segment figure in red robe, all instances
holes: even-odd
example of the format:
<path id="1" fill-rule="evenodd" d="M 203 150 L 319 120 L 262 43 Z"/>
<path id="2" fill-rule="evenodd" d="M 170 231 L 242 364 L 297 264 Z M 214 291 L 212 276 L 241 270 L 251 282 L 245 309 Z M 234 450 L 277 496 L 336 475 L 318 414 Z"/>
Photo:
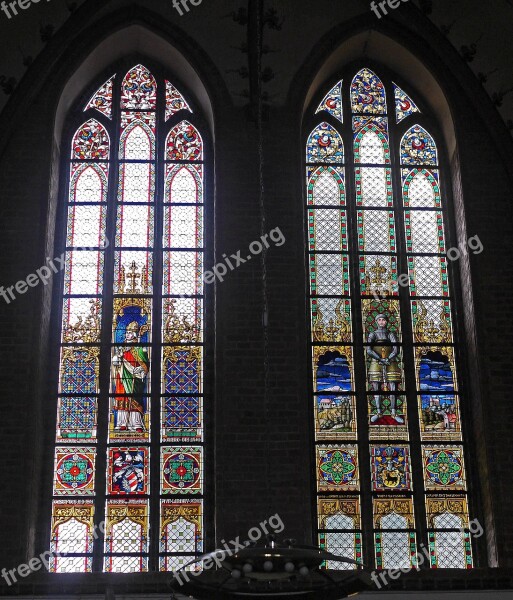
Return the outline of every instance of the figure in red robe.
<path id="1" fill-rule="evenodd" d="M 141 432 L 145 431 L 144 416 L 144 394 L 146 386 L 146 380 L 149 370 L 149 360 L 145 349 L 139 346 L 128 346 L 119 350 L 112 360 L 113 372 L 114 392 L 116 396 L 114 400 L 115 419 L 114 428 L 119 431 L 130 431 Z M 125 342 L 138 342 L 140 327 L 138 323 L 132 322 L 126 327 Z"/>

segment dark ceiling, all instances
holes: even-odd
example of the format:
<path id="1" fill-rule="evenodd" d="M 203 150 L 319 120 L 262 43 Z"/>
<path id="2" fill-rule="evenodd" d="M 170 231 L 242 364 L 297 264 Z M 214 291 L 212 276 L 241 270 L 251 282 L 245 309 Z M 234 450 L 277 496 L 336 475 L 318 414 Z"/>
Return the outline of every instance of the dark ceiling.
<path id="1" fill-rule="evenodd" d="M 425 9 L 432 7 L 429 17 L 466 59 L 470 67 L 481 80 L 504 120 L 513 129 L 513 0 L 410 0 Z M 2 45 L 0 60 L 0 110 L 8 100 L 8 93 L 24 75 L 28 65 L 43 49 L 49 38 L 56 33 L 69 17 L 85 0 L 46 0 L 33 5 L 10 19 L 0 11 L 0 38 Z M 240 51 L 233 49 L 240 45 L 243 38 L 242 31 L 225 16 L 245 4 L 245 0 L 205 0 L 190 13 L 180 18 L 172 7 L 172 0 L 145 0 L 144 5 L 177 21 L 178 25 L 196 39 L 221 67 L 235 103 L 242 103 L 243 99 L 237 95 L 242 86 L 237 72 L 241 63 Z M 275 43 L 278 51 L 272 58 L 276 77 L 267 87 L 274 103 L 284 103 L 292 74 L 287 73 L 287 58 L 292 52 L 305 54 L 309 48 L 307 35 L 309 28 L 317 32 L 328 31 L 336 21 L 369 13 L 370 0 L 312 0 L 312 10 L 307 13 L 296 10 L 293 2 L 286 0 L 267 0 L 268 5 L 273 4 L 284 19 L 284 27 L 292 27 L 298 31 L 304 31 L 304 35 L 297 36 L 297 48 L 280 48 L 279 36 L 269 39 L 269 44 Z M 123 0 L 106 0 L 104 6 L 122 5 Z M 211 35 L 214 27 L 219 28 L 219 35 Z"/>

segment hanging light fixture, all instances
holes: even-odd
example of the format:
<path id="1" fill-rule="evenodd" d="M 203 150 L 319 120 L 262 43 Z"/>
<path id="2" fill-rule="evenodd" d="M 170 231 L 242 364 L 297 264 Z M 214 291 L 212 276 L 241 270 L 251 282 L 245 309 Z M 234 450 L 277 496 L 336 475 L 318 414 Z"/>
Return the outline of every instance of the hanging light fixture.
<path id="1" fill-rule="evenodd" d="M 299 600 L 339 600 L 369 589 L 372 583 L 370 575 L 355 560 L 338 556 L 315 547 L 295 545 L 293 540 L 284 540 L 283 544 L 279 544 L 269 535 L 267 542 L 264 546 L 248 546 L 219 562 L 219 557 L 224 556 L 223 551 L 216 551 L 202 556 L 185 566 L 175 576 L 172 585 L 174 591 L 200 600 L 232 600 L 248 598 Z M 220 567 L 199 572 L 187 571 L 186 584 L 181 581 L 180 572 L 199 564 L 215 561 Z M 326 570 L 322 568 L 326 561 L 355 566 L 350 570 Z"/>

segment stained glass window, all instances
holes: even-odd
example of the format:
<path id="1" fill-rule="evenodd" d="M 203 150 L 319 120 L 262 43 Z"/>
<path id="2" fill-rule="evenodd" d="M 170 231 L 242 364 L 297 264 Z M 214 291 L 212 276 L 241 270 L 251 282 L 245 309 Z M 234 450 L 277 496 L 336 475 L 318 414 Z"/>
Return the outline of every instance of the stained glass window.
<path id="1" fill-rule="evenodd" d="M 113 74 L 93 95 L 84 108 L 84 121 L 72 136 L 66 204 L 67 209 L 56 440 L 54 459 L 51 548 L 56 554 L 49 567 L 52 572 L 138 572 L 150 570 L 171 570 L 200 554 L 203 548 L 204 441 L 203 430 L 203 270 L 204 142 L 194 120 L 191 102 L 171 81 L 155 76 L 140 63 L 125 72 Z"/>
<path id="2" fill-rule="evenodd" d="M 470 568 L 473 564 L 469 527 L 468 493 L 465 460 L 466 452 L 460 410 L 447 229 L 448 202 L 441 189 L 440 150 L 429 130 L 428 120 L 410 94 L 393 82 L 381 79 L 378 73 L 366 67 L 323 89 L 312 109 L 306 138 L 306 211 L 309 260 L 313 413 L 314 423 L 319 545 L 338 554 L 383 568 L 417 568 L 420 543 L 430 550 L 430 568 Z M 345 568 L 339 563 L 327 563 L 327 568 Z M 365 547 L 364 540 L 373 540 L 373 547 Z"/>

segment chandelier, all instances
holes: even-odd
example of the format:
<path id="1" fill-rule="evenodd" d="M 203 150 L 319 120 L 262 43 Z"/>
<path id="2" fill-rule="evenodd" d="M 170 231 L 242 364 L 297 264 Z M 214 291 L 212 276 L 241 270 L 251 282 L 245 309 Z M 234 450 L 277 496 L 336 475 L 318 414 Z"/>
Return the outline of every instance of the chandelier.
<path id="1" fill-rule="evenodd" d="M 353 559 L 341 557 L 312 546 L 298 546 L 291 540 L 284 540 L 283 544 L 277 544 L 271 534 L 263 546 L 251 545 L 220 561 L 215 561 L 219 567 L 201 570 L 201 564 L 214 560 L 216 556 L 223 555 L 223 551 L 217 551 L 206 554 L 187 564 L 175 574 L 175 578 L 171 584 L 174 594 L 173 598 L 180 599 L 179 594 L 201 600 L 272 599 L 297 600 L 339 600 L 369 589 L 372 583 L 370 575 Z M 329 563 L 339 563 L 344 570 L 325 569 L 326 564 L 333 566 Z M 191 567 L 198 570 L 187 571 Z M 185 583 L 180 580 L 184 576 Z"/>

